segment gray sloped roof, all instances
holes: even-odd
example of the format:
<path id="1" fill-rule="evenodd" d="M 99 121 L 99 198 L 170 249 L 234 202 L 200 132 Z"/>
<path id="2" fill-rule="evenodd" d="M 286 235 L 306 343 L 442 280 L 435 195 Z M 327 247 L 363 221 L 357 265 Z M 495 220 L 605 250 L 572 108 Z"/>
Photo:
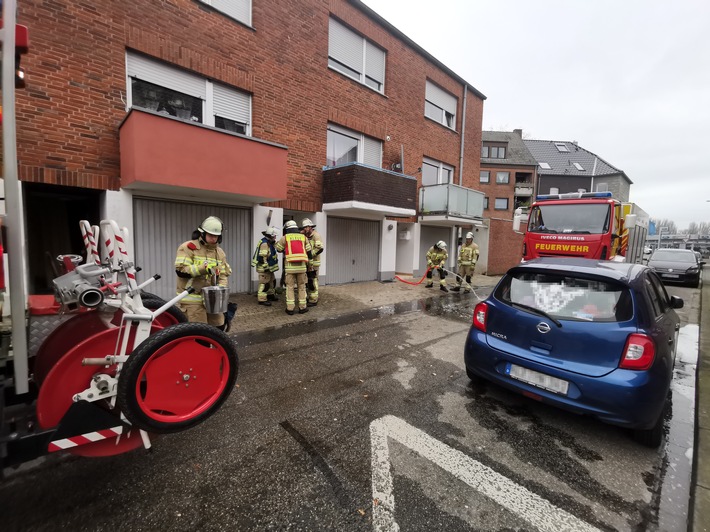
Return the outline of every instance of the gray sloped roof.
<path id="1" fill-rule="evenodd" d="M 503 142 L 507 143 L 506 156 L 504 159 L 496 158 L 481 158 L 481 163 L 488 164 L 525 165 L 536 166 L 537 162 L 524 143 L 521 136 L 515 132 L 482 131 L 482 142 Z"/>
<path id="2" fill-rule="evenodd" d="M 572 142 L 567 141 L 523 140 L 525 145 L 538 163 L 546 163 L 550 165 L 550 169 L 538 168 L 538 175 L 594 176 L 621 175 L 631 183 L 632 182 L 624 172 L 593 153 Z M 555 144 L 564 144 L 569 152 L 560 152 Z M 573 163 L 577 163 L 585 170 L 578 170 Z"/>

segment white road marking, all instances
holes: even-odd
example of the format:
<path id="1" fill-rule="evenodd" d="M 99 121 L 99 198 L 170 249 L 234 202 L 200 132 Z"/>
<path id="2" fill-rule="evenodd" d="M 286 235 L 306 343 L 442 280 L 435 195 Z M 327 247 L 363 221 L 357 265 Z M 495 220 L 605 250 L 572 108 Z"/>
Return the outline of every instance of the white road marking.
<path id="1" fill-rule="evenodd" d="M 370 425 L 372 472 L 373 530 L 385 532 L 394 532 L 399 530 L 394 511 L 395 505 L 389 455 L 388 438 L 393 439 L 416 452 L 542 531 L 548 532 L 559 531 L 597 531 L 598 529 L 579 519 L 479 462 L 437 440 L 401 419 L 394 416 L 385 416 L 373 421 Z"/>

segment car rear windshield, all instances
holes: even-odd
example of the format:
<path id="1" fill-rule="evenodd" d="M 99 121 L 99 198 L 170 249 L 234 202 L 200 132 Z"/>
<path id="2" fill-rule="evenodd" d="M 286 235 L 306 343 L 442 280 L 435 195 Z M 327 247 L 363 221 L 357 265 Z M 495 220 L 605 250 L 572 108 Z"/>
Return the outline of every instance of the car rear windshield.
<path id="1" fill-rule="evenodd" d="M 497 289 L 495 295 L 496 299 L 512 306 L 525 306 L 540 310 L 555 318 L 586 321 L 615 322 L 628 321 L 633 315 L 633 306 L 629 288 L 621 284 L 594 279 L 577 277 L 561 273 L 518 272 L 507 275 Z"/>
<path id="2" fill-rule="evenodd" d="M 694 253 L 689 253 L 676 251 L 664 250 L 658 250 L 652 255 L 651 260 L 658 261 L 667 261 L 674 262 L 693 263 L 697 262 L 696 257 Z"/>

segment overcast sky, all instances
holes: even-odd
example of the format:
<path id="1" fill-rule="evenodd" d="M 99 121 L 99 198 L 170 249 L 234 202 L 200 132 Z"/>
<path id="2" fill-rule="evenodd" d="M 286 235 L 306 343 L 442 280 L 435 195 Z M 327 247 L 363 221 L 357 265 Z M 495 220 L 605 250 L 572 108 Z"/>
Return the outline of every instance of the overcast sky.
<path id="1" fill-rule="evenodd" d="M 630 198 L 654 218 L 669 218 L 682 230 L 691 222 L 710 222 L 710 136 L 710 0 L 363 0 L 367 5 L 485 95 L 483 130 L 521 130 L 530 139 L 575 141 L 625 173 L 633 181 Z"/>

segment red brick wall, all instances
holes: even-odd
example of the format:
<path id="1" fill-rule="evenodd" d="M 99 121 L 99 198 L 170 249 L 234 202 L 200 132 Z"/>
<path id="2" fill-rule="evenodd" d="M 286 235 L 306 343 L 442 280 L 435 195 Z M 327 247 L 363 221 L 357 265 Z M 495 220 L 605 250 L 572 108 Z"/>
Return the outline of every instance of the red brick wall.
<path id="1" fill-rule="evenodd" d="M 308 211 L 319 211 L 322 200 L 322 167 L 325 162 L 327 121 L 331 120 L 383 140 L 383 168 L 399 161 L 401 145 L 404 145 L 404 172 L 415 176 L 425 155 L 455 166 L 457 183 L 460 169 L 459 150 L 464 86 L 408 47 L 345 0 L 264 0 L 253 3 L 253 29 L 238 23 L 194 0 L 166 0 L 159 2 L 139 0 L 85 2 L 29 0 L 19 3 L 18 22 L 30 26 L 31 50 L 24 60 L 28 88 L 18 91 L 18 155 L 22 180 L 94 188 L 118 189 L 120 185 L 118 126 L 125 115 L 125 54 L 127 47 L 253 93 L 252 135 L 288 146 L 288 200 L 277 203 L 282 207 Z M 384 96 L 327 68 L 329 12 L 388 52 Z M 479 189 L 478 181 L 483 101 L 469 90 L 468 99 L 463 186 Z M 430 79 L 459 98 L 456 133 L 423 117 L 425 81 Z"/>
<path id="2" fill-rule="evenodd" d="M 491 218 L 489 232 L 488 268 L 487 275 L 499 275 L 504 273 L 511 267 L 520 262 L 522 255 L 522 248 L 523 236 L 516 233 L 512 230 L 512 221 Z"/>

